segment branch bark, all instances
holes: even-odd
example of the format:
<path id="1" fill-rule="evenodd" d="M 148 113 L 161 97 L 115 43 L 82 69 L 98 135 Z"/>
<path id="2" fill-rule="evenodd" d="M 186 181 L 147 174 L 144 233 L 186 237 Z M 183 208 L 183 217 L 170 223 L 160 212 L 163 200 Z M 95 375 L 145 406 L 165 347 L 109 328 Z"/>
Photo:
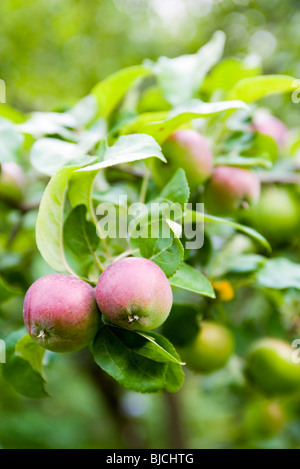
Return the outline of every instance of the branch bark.
<path id="1" fill-rule="evenodd" d="M 168 431 L 170 442 L 170 449 L 185 449 L 186 445 L 184 427 L 179 400 L 180 393 L 175 394 L 166 392 L 164 394 L 169 417 L 168 424 Z"/>
<path id="2" fill-rule="evenodd" d="M 298 174 L 291 173 L 281 174 L 275 174 L 269 173 L 271 174 L 258 173 L 259 178 L 262 183 L 266 183 L 273 184 L 271 183 L 291 184 L 300 185 L 300 175 Z"/>
<path id="3" fill-rule="evenodd" d="M 125 414 L 121 406 L 120 399 L 122 390 L 116 381 L 115 381 L 91 360 L 89 360 L 88 368 L 88 372 L 105 402 L 122 440 L 128 449 L 141 449 L 145 447 L 144 442 L 137 430 L 134 420 Z"/>

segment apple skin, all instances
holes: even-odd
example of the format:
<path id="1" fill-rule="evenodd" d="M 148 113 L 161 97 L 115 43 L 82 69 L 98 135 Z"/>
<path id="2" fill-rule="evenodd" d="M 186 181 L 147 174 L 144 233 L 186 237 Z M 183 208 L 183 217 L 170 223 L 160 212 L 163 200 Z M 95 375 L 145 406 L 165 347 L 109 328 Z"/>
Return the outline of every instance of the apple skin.
<path id="1" fill-rule="evenodd" d="M 191 191 L 196 190 L 198 186 L 202 184 L 209 178 L 212 173 L 213 167 L 213 155 L 208 143 L 204 137 L 194 130 L 188 129 L 183 130 L 179 130 L 172 134 L 162 145 L 162 151 L 168 162 L 167 164 L 161 162 L 157 159 L 154 159 L 152 168 L 154 180 L 159 187 L 163 187 L 172 177 L 177 170 L 181 167 L 185 172 Z"/>
<path id="2" fill-rule="evenodd" d="M 179 352 L 182 359 L 186 363 L 187 367 L 193 370 L 204 374 L 216 371 L 224 367 L 228 361 L 234 350 L 234 339 L 230 331 L 222 325 L 209 321 L 202 321 L 200 331 L 194 340 L 186 346 L 179 349 Z"/>
<path id="3" fill-rule="evenodd" d="M 13 162 L 3 162 L 0 166 L 0 197 L 8 200 L 19 201 L 22 199 L 25 186 L 25 176 L 23 171 L 21 167 L 17 164 Z"/>
<path id="4" fill-rule="evenodd" d="M 89 345 L 93 340 L 100 326 L 101 317 L 96 303 L 94 289 L 88 284 L 80 279 L 71 276 L 66 274 L 50 274 L 39 279 L 31 285 L 25 296 L 23 313 L 25 325 L 28 332 L 35 342 L 42 347 L 55 352 L 75 352 Z"/>
<path id="5" fill-rule="evenodd" d="M 208 207 L 211 212 L 224 214 L 234 212 L 241 208 L 246 208 L 258 202 L 260 195 L 260 182 L 256 174 L 250 171 L 234 167 L 224 166 L 217 166 L 214 170 L 213 174 L 208 184 L 205 196 L 205 201 Z"/>
<path id="6" fill-rule="evenodd" d="M 277 143 L 278 147 L 282 149 L 285 145 L 287 141 L 289 131 L 285 124 L 280 120 L 271 114 L 267 111 L 262 109 L 262 110 L 257 111 L 254 117 L 252 125 L 253 129 L 264 135 L 272 137 L 275 141 Z"/>
<path id="7" fill-rule="evenodd" d="M 265 236 L 269 240 L 277 244 L 288 241 L 298 232 L 300 225 L 300 211 L 299 204 L 292 194 L 284 187 L 269 186 L 263 189 L 260 199 L 257 205 L 251 209 L 247 215 L 249 215 L 249 220 L 255 229 Z"/>
<path id="8" fill-rule="evenodd" d="M 247 357 L 246 373 L 250 382 L 264 394 L 269 396 L 276 395 L 281 395 L 292 393 L 300 389 L 300 365 L 293 362 L 292 357 L 295 350 L 289 344 L 279 339 L 271 338 L 266 338 L 258 341 L 253 345 Z"/>
<path id="9" fill-rule="evenodd" d="M 166 320 L 171 309 L 173 300 L 172 289 L 166 276 L 159 266 L 147 259 L 136 257 L 132 257 L 116 261 L 103 271 L 96 287 L 96 299 L 101 313 L 112 323 L 127 329 L 132 330 L 149 331 L 158 327 Z"/>
<path id="10" fill-rule="evenodd" d="M 244 416 L 244 424 L 248 436 L 255 439 L 267 439 L 272 437 L 279 433 L 285 425 L 286 419 L 286 414 L 281 404 L 277 401 L 273 400 L 259 399 L 252 402 L 246 408 Z"/>

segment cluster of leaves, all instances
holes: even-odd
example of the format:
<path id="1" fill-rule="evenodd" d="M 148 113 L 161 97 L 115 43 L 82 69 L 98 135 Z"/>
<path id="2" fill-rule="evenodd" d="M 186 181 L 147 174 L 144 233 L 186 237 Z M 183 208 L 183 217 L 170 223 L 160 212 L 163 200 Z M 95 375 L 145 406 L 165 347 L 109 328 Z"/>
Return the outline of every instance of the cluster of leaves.
<path id="1" fill-rule="evenodd" d="M 269 259 L 264 256 L 270 252 L 269 242 L 251 227 L 241 224 L 235 219 L 221 218 L 207 213 L 184 209 L 186 203 L 198 201 L 201 193 L 191 194 L 184 172 L 181 168 L 160 192 L 151 179 L 151 161 L 155 158 L 166 162 L 160 146 L 178 128 L 197 128 L 209 138 L 215 154 L 215 165 L 224 164 L 232 166 L 269 169 L 274 159 L 274 140 L 248 129 L 255 102 L 266 96 L 294 91 L 296 85 L 293 77 L 260 75 L 260 69 L 249 67 L 247 61 L 229 59 L 221 61 L 225 40 L 223 32 L 217 32 L 210 42 L 193 55 L 187 55 L 173 59 L 162 57 L 155 63 L 147 61 L 142 65 L 124 69 L 96 85 L 88 95 L 69 111 L 62 113 L 34 113 L 29 118 L 3 104 L 0 109 L 0 162 L 14 161 L 22 165 L 28 176 L 28 188 L 24 200 L 17 202 L 6 200 L 2 224 L 5 229 L 13 224 L 17 229 L 12 239 L 4 239 L 4 257 L 0 264 L 0 301 L 5 302 L 24 282 L 13 281 L 4 262 L 21 265 L 34 259 L 32 237 L 26 246 L 18 244 L 17 230 L 35 226 L 37 248 L 53 271 L 69 273 L 95 285 L 103 269 L 116 259 L 129 255 L 139 255 L 152 260 L 165 272 L 174 291 L 174 304 L 193 306 L 197 315 L 216 303 L 212 281 L 229 278 L 236 289 L 251 285 L 256 289 L 278 290 L 299 289 L 299 265 L 286 259 Z M 160 334 L 131 332 L 103 323 L 91 350 L 97 364 L 126 388 L 141 392 L 151 392 L 164 389 L 174 393 L 181 387 L 184 377 L 180 357 L 167 338 Z M 159 221 L 168 224 L 171 229 L 169 238 L 131 238 L 106 238 L 98 227 L 96 207 L 100 202 L 115 204 L 119 217 L 126 216 L 130 202 L 150 203 L 163 199 L 167 204 L 180 203 L 183 209 L 182 220 L 170 220 L 159 214 Z M 42 368 L 45 353 L 23 332 L 14 333 L 8 337 L 7 363 L 3 368 L 3 376 L 21 393 L 30 397 L 47 396 Z M 183 220 L 192 223 L 205 222 L 206 245 L 198 252 L 186 252 L 177 230 Z M 137 217 L 130 222 L 142 230 L 148 228 L 148 219 Z M 36 201 L 42 192 L 37 218 L 30 219 L 27 215 L 34 212 Z M 119 195 L 127 195 L 127 205 L 119 205 Z M 21 252 L 28 254 L 20 262 Z M 151 109 L 146 108 L 150 97 Z M 15 220 L 16 212 L 22 221 Z"/>

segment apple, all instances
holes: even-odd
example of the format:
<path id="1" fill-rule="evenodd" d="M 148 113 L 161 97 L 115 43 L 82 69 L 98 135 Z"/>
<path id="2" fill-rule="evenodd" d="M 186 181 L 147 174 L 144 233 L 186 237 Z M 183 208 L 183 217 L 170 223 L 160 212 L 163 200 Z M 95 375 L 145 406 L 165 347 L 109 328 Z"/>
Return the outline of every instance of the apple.
<path id="1" fill-rule="evenodd" d="M 82 280 L 66 274 L 51 274 L 43 277 L 34 282 L 26 293 L 23 312 L 25 325 L 28 332 L 35 342 L 39 345 L 54 352 L 74 352 L 88 346 L 93 340 L 99 328 L 101 317 L 97 305 L 93 288 L 88 284 Z"/>
<path id="2" fill-rule="evenodd" d="M 225 326 L 209 321 L 202 321 L 198 335 L 187 345 L 179 349 L 179 352 L 182 359 L 186 363 L 187 367 L 197 372 L 204 373 L 210 373 L 218 370 L 225 366 L 234 350 L 234 339 L 232 334 Z"/>
<path id="3" fill-rule="evenodd" d="M 265 338 L 256 342 L 252 347 L 247 357 L 247 361 L 246 372 L 249 379 L 261 392 L 267 395 L 276 395 L 292 393 L 300 389 L 300 364 L 293 361 L 293 354 L 294 350 L 289 343 L 279 339 L 273 338 Z"/>
<path id="4" fill-rule="evenodd" d="M 176 171 L 180 168 L 184 170 L 191 190 L 194 191 L 210 177 L 213 169 L 213 155 L 210 146 L 204 137 L 194 130 L 188 129 L 175 131 L 162 145 L 162 151 L 167 160 L 167 164 L 161 162 L 157 159 L 154 159 L 152 168 L 154 180 L 159 187 L 163 187 L 172 177 Z"/>
<path id="5" fill-rule="evenodd" d="M 130 257 L 116 261 L 106 268 L 100 276 L 96 289 L 96 299 L 101 313 L 112 323 L 127 329 L 132 330 L 149 331 L 158 327 L 166 320 L 170 312 L 172 306 L 173 298 L 171 287 L 166 276 L 160 267 L 150 260 L 137 257 Z"/>

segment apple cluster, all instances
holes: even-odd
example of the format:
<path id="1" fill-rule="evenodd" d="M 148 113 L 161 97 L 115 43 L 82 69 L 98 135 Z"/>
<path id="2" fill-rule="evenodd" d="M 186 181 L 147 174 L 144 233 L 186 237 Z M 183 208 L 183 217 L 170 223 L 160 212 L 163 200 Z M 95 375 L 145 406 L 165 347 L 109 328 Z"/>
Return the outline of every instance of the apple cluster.
<path id="1" fill-rule="evenodd" d="M 28 289 L 24 304 L 24 321 L 29 334 L 40 346 L 55 352 L 71 352 L 80 350 L 93 342 L 101 323 L 101 315 L 108 323 L 133 331 L 150 331 L 162 325 L 171 311 L 173 299 L 170 283 L 161 268 L 152 261 L 138 257 L 128 257 L 114 262 L 103 271 L 95 288 L 81 279 L 64 274 L 52 274 L 39 279 Z M 156 159 L 152 163 L 153 178 L 158 186 L 163 187 L 180 167 L 184 169 L 191 191 L 195 192 L 200 185 L 205 184 L 204 199 L 210 212 L 231 215 L 241 209 L 247 209 L 249 222 L 274 242 L 279 242 L 286 236 L 296 233 L 299 228 L 299 206 L 285 187 L 271 186 L 261 189 L 260 180 L 254 171 L 228 166 L 214 166 L 213 152 L 208 141 L 195 130 L 183 129 L 175 132 L 163 143 L 162 149 L 167 161 L 166 165 Z M 285 393 L 300 388 L 300 367 L 291 361 L 291 350 L 288 344 L 277 340 L 267 339 L 256 344 L 248 355 L 246 372 L 250 382 L 265 394 Z M 234 339 L 232 333 L 225 326 L 205 320 L 200 323 L 200 331 L 191 343 L 179 349 L 181 357 L 192 370 L 202 373 L 211 373 L 225 366 L 234 351 Z M 271 116 L 256 115 L 253 122 L 253 130 L 272 137 L 280 148 L 285 144 L 287 130 L 282 123 Z M 4 173 L 10 168 L 3 166 L 3 175 L 8 178 Z"/>
<path id="2" fill-rule="evenodd" d="M 89 345 L 94 340 L 101 323 L 101 313 L 111 323 L 130 330 L 148 331 L 159 327 L 166 319 L 171 309 L 173 299 L 172 292 L 169 282 L 161 268 L 151 261 L 143 258 L 132 257 L 116 261 L 104 270 L 95 289 L 83 280 L 66 274 L 50 274 L 35 281 L 26 293 L 23 312 L 26 329 L 35 342 L 46 349 L 56 352 L 75 352 Z"/>

